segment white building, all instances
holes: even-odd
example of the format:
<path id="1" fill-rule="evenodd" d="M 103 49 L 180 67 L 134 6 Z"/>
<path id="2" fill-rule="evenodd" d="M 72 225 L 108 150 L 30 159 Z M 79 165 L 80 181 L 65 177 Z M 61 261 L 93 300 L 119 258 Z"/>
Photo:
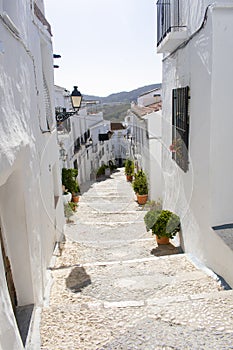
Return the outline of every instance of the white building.
<path id="1" fill-rule="evenodd" d="M 46 282 L 46 274 L 56 242 L 62 238 L 64 220 L 57 146 L 57 135 L 54 111 L 53 94 L 53 56 L 51 40 L 51 29 L 44 16 L 44 11 L 43 1 L 30 1 L 20 0 L 16 1 L 0 0 L 0 7 L 0 153 L 0 305 L 0 348 L 6 350 L 13 350 L 25 349 L 17 325 L 15 315 L 29 307 L 32 311 L 34 306 L 42 304 Z M 35 306 L 32 315 L 32 320 L 35 312 Z M 27 344 L 31 340 L 28 336 Z"/>
<path id="2" fill-rule="evenodd" d="M 164 54 L 163 63 L 163 142 L 165 146 L 163 150 L 163 171 L 165 182 L 163 198 L 164 207 L 173 210 L 180 215 L 182 223 L 183 246 L 186 252 L 193 254 L 225 279 L 233 287 L 233 277 L 232 266 L 233 256 L 231 240 L 232 240 L 233 206 L 233 167 L 232 158 L 233 140 L 232 136 L 233 124 L 232 112 L 233 48 L 231 44 L 233 35 L 233 1 L 181 0 L 159 0 L 157 4 L 158 16 L 158 52 Z"/>
<path id="3" fill-rule="evenodd" d="M 134 158 L 137 169 L 141 168 L 144 170 L 147 176 L 149 184 L 149 199 L 159 201 L 162 197 L 162 189 L 163 187 L 162 182 L 163 180 L 161 162 L 162 148 L 161 131 L 162 133 L 161 122 L 161 109 L 162 105 L 161 100 L 161 89 L 154 89 L 143 94 L 138 97 L 137 104 L 132 103 L 131 109 L 125 119 L 128 126 L 128 140 L 130 147 L 130 157 Z"/>
<path id="4" fill-rule="evenodd" d="M 103 119 L 103 114 L 98 101 L 83 101 L 81 108 L 78 113 L 71 116 L 59 125 L 58 126 L 58 140 L 60 148 L 60 168 L 78 168 L 78 181 L 80 185 L 84 184 L 89 181 L 94 179 L 98 168 L 103 164 L 108 164 L 109 161 L 114 159 L 110 129 L 110 122 Z M 70 112 L 71 108 L 70 97 L 70 92 L 63 88 L 56 86 L 55 89 L 55 102 L 57 112 L 65 110 Z"/>
<path id="5" fill-rule="evenodd" d="M 115 160 L 116 165 L 120 167 L 123 166 L 125 159 L 129 157 L 129 149 L 127 139 L 127 128 L 125 124 L 126 123 L 116 122 L 111 122 L 112 142 L 113 157 Z"/>

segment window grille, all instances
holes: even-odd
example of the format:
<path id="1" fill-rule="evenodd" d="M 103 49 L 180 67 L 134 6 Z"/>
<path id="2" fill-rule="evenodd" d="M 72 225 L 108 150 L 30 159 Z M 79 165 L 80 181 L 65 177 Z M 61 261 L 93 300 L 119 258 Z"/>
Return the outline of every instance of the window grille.
<path id="1" fill-rule="evenodd" d="M 173 127 L 172 132 L 172 144 L 169 149 L 172 151 L 172 156 L 178 165 L 184 172 L 188 172 L 188 166 L 189 162 L 188 158 L 189 138 L 189 87 L 188 86 L 180 88 L 173 89 L 172 94 L 172 123 Z"/>
<path id="2" fill-rule="evenodd" d="M 51 102 L 50 98 L 49 89 L 47 84 L 46 79 L 44 72 L 43 71 L 43 76 L 44 94 L 44 99 L 45 109 L 47 124 L 49 130 L 53 130 L 53 129 L 55 126 L 55 119 L 52 112 Z"/>

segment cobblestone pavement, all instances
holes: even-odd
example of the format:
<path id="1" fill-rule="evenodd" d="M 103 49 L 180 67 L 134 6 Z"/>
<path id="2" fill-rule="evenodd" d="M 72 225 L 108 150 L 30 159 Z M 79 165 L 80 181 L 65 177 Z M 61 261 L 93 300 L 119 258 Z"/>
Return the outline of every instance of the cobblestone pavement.
<path id="1" fill-rule="evenodd" d="M 130 183 L 126 183 L 122 168 L 108 179 L 92 184 L 82 195 L 77 213 L 73 217 L 73 223 L 67 225 L 66 234 L 66 241 L 62 254 L 51 268 L 53 283 L 51 290 L 49 304 L 43 308 L 41 323 L 41 349 L 46 350 L 119 350 L 143 349 L 147 350 L 164 349 L 233 349 L 233 291 L 223 290 L 217 280 L 194 266 L 187 255 L 181 253 L 176 240 L 166 247 L 158 247 L 150 233 L 146 232 L 143 220 L 145 211 L 137 205 Z"/>

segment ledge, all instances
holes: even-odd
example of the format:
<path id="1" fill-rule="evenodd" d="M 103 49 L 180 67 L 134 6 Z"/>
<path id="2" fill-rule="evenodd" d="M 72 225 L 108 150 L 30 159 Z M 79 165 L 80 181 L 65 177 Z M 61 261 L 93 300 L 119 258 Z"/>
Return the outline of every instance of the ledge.
<path id="1" fill-rule="evenodd" d="M 184 28 L 180 28 L 180 30 L 173 30 L 167 34 L 160 44 L 157 47 L 157 53 L 169 53 L 173 51 L 188 38 L 187 28 L 185 26 Z"/>
<path id="2" fill-rule="evenodd" d="M 233 249 L 233 223 L 228 223 L 230 224 L 226 224 L 212 227 L 212 228 L 216 233 L 225 243 L 232 251 Z"/>

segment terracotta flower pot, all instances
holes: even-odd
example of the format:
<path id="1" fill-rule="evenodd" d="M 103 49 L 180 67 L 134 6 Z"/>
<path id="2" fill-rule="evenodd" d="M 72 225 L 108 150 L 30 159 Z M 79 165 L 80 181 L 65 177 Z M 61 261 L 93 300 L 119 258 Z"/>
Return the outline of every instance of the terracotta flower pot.
<path id="1" fill-rule="evenodd" d="M 79 196 L 77 195 L 72 195 L 72 202 L 77 203 L 79 202 Z"/>
<path id="2" fill-rule="evenodd" d="M 137 198 L 138 204 L 142 205 L 146 204 L 148 198 L 148 194 L 142 195 L 137 194 Z"/>
<path id="3" fill-rule="evenodd" d="M 126 175 L 126 177 L 127 181 L 132 182 L 133 178 L 133 176 L 131 175 Z"/>
<path id="4" fill-rule="evenodd" d="M 169 244 L 169 238 L 167 237 L 161 237 L 159 238 L 156 234 L 156 240 L 159 246 L 160 245 L 164 245 Z"/>

